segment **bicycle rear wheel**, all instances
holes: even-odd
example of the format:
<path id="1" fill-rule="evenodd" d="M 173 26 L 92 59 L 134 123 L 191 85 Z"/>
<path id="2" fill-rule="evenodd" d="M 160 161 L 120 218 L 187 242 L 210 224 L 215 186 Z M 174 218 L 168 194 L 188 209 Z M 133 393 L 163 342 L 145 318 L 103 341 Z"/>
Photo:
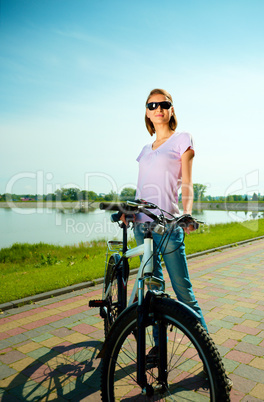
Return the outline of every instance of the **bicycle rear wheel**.
<path id="1" fill-rule="evenodd" d="M 120 280 L 117 274 L 115 267 L 121 258 L 119 254 L 116 253 L 111 255 L 108 262 L 106 273 L 103 294 L 103 299 L 107 302 L 107 306 L 103 308 L 102 314 L 101 314 L 104 318 L 104 327 L 105 337 L 107 337 L 109 330 L 113 323 L 116 319 L 119 313 L 118 298 L 118 287 L 119 289 L 118 281 Z M 109 285 L 111 286 L 110 291 L 107 297 L 105 295 L 108 289 Z"/>
<path id="2" fill-rule="evenodd" d="M 149 315 L 145 323 L 146 337 L 146 355 L 153 345 L 152 328 L 154 323 L 160 322 L 167 327 L 167 358 L 168 386 L 162 390 L 158 385 L 158 367 L 146 368 L 147 383 L 152 387 L 153 395 L 148 396 L 142 395 L 141 388 L 137 383 L 137 346 L 136 342 L 137 326 L 137 307 L 129 310 L 115 323 L 108 340 L 102 366 L 101 388 L 102 392 L 102 400 L 106 402 L 119 401 L 145 401 L 206 401 L 221 402 L 230 400 L 226 374 L 219 354 L 213 341 L 195 317 L 188 313 L 180 304 L 172 299 L 155 299 L 153 313 Z M 204 376 L 204 369 L 208 373 Z"/>

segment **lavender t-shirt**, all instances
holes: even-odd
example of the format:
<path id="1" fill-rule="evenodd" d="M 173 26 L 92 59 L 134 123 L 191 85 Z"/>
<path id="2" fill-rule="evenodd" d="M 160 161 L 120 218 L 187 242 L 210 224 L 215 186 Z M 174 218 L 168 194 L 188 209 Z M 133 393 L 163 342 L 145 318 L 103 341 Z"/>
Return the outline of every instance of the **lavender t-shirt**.
<path id="1" fill-rule="evenodd" d="M 194 150 L 192 136 L 186 132 L 175 133 L 165 142 L 155 150 L 152 149 L 152 144 L 148 144 L 144 146 L 137 159 L 139 163 L 139 169 L 136 199 L 142 199 L 154 203 L 164 210 L 174 215 L 179 214 L 178 201 L 178 191 L 181 185 L 182 180 L 181 157 L 184 152 L 189 148 Z M 141 222 L 151 220 L 144 214 L 137 214 L 136 221 Z M 158 210 L 152 212 L 159 213 Z"/>

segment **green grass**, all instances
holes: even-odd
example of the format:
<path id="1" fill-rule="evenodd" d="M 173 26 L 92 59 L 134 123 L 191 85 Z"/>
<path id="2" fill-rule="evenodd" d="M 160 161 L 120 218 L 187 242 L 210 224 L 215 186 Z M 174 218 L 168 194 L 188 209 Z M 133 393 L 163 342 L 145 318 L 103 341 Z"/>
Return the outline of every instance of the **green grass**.
<path id="1" fill-rule="evenodd" d="M 91 281 L 104 275 L 106 247 L 106 241 L 97 241 L 89 243 L 81 243 L 77 246 L 67 246 L 61 247 L 41 243 L 32 245 L 26 244 L 15 244 L 9 248 L 4 248 L 0 250 L 0 278 L 1 284 L 0 303 L 17 300 L 21 298 L 87 281 Z M 242 224 L 238 223 L 223 224 L 213 225 L 209 227 L 202 227 L 198 231 L 186 236 L 185 240 L 186 248 L 186 253 L 189 254 L 264 235 L 264 219 L 249 221 Z M 139 258 L 136 258 L 131 261 L 130 267 L 134 268 L 138 266 Z M 136 243 L 132 241 L 129 246 L 133 247 Z"/>
<path id="2" fill-rule="evenodd" d="M 0 250 L 0 278 L 1 284 L 0 303 L 11 301 L 48 291 L 57 289 L 79 283 L 93 280 L 104 276 L 106 249 L 106 241 L 97 241 L 87 244 L 81 243 L 77 246 L 68 246 L 60 247 L 42 243 L 30 245 L 31 244 L 15 244 L 9 248 L 4 248 Z M 134 259 L 131 268 L 138 266 L 139 259 Z"/>
<path id="3" fill-rule="evenodd" d="M 229 244 L 237 243 L 237 242 L 257 237 L 264 235 L 264 219 L 260 219 L 256 220 L 252 220 L 246 221 L 242 223 L 231 223 L 219 224 L 207 226 L 201 226 L 198 231 L 194 232 L 190 235 L 185 237 L 186 253 L 188 255 L 197 252 L 207 250 Z"/>

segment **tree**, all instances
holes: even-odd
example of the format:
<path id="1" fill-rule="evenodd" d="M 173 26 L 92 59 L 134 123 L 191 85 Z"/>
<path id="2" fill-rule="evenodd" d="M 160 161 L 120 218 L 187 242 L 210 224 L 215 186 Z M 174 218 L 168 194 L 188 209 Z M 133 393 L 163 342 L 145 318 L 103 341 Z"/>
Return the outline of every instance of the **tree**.
<path id="1" fill-rule="evenodd" d="M 83 190 L 78 193 L 79 202 L 80 201 L 96 201 L 98 199 L 98 195 L 93 191 L 92 191 Z"/>
<path id="2" fill-rule="evenodd" d="M 233 202 L 234 200 L 234 196 L 230 195 L 229 194 L 226 198 L 226 201 L 229 202 Z"/>
<path id="3" fill-rule="evenodd" d="M 56 200 L 55 196 L 56 197 L 54 193 L 51 193 L 47 194 L 45 198 L 47 202 L 48 201 L 55 201 Z"/>
<path id="4" fill-rule="evenodd" d="M 10 201 L 12 201 L 12 194 L 8 193 L 4 193 L 6 194 L 3 194 L 3 200 L 7 202 Z"/>
<path id="5" fill-rule="evenodd" d="M 242 195 L 233 195 L 234 201 L 242 201 L 243 199 Z"/>
<path id="6" fill-rule="evenodd" d="M 108 194 L 104 196 L 106 197 L 104 197 L 106 201 L 118 201 L 119 198 L 118 194 L 112 191 Z"/>
<path id="7" fill-rule="evenodd" d="M 77 188 L 62 188 L 61 192 L 61 197 L 62 201 L 74 201 L 78 200 L 78 195 L 80 192 L 81 191 Z"/>
<path id="8" fill-rule="evenodd" d="M 207 186 L 202 184 L 196 183 L 193 184 L 194 197 L 194 201 L 201 201 L 203 198 L 207 188 Z"/>
<path id="9" fill-rule="evenodd" d="M 133 200 L 135 199 L 136 191 L 134 188 L 131 188 L 127 187 L 122 190 L 120 195 L 120 199 L 124 201 L 127 200 Z"/>

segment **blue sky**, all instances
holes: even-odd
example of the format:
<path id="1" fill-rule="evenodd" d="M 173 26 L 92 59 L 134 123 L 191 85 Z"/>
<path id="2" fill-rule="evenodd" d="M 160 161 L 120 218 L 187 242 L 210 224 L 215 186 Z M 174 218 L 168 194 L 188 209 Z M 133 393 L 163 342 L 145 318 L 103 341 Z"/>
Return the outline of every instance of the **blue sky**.
<path id="1" fill-rule="evenodd" d="M 136 185 L 138 167 L 136 159 L 143 145 L 152 141 L 144 125 L 144 104 L 149 91 L 156 87 L 165 88 L 172 94 L 178 122 L 178 131 L 188 131 L 193 135 L 196 146 L 193 176 L 194 182 L 206 184 L 210 195 L 259 192 L 264 193 L 264 166 L 263 162 L 264 128 L 263 118 L 264 102 L 264 29 L 263 25 L 264 5 L 263 0 L 223 0 L 219 1 L 181 0 L 169 0 L 162 2 L 155 0 L 110 0 L 0 0 L 0 117 L 1 149 L 0 192 L 31 193 L 54 192 L 57 188 L 73 186 L 98 192 L 121 191 L 123 187 Z"/>

